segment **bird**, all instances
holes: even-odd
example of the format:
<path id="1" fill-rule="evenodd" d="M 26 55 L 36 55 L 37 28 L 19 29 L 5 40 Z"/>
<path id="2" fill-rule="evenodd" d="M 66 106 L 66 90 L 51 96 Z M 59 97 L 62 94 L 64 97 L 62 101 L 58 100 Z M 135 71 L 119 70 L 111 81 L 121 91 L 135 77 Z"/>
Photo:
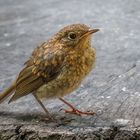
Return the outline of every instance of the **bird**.
<path id="1" fill-rule="evenodd" d="M 27 61 L 25 62 L 24 67 L 19 73 L 15 81 L 12 82 L 11 86 L 4 90 L 0 95 L 0 103 L 10 96 L 12 96 L 8 103 L 15 101 L 20 98 L 29 94 L 32 94 L 45 112 L 48 118 L 52 119 L 52 116 L 42 102 L 44 100 L 52 99 L 57 98 L 70 107 L 70 110 L 63 109 L 68 113 L 79 115 L 85 114 L 86 115 L 94 115 L 96 112 L 88 112 L 90 111 L 85 112 L 81 111 L 76 108 L 70 103 L 63 99 L 64 96 L 69 94 L 73 91 L 77 89 L 83 80 L 95 66 L 96 54 L 95 49 L 91 45 L 91 39 L 92 35 L 100 29 L 92 29 L 88 26 L 84 24 L 79 24 L 74 24 L 68 25 L 63 28 L 55 34 L 49 39 L 36 47 Z"/>

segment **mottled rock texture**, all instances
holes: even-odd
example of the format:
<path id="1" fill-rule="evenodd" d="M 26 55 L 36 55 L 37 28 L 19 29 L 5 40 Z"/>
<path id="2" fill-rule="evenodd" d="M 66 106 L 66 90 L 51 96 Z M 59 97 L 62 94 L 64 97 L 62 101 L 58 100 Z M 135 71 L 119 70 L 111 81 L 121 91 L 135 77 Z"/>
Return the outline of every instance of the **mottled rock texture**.
<path id="1" fill-rule="evenodd" d="M 56 123 L 44 122 L 39 119 L 44 113 L 38 104 L 31 95 L 24 97 L 13 103 L 9 104 L 6 101 L 0 105 L 0 140 L 31 140 L 35 139 L 40 140 L 104 140 L 140 140 L 140 58 L 140 0 L 86 0 L 68 0 L 70 1 L 62 0 L 29 0 L 25 1 L 11 0 L 0 0 L 0 91 L 7 87 L 16 76 L 23 66 L 24 61 L 26 61 L 35 47 L 42 42 L 46 40 L 64 26 L 73 23 L 84 23 L 95 28 L 100 28 L 100 31 L 94 36 L 92 41 L 93 45 L 96 49 L 97 55 L 96 67 L 85 80 L 82 84 L 81 87 L 71 94 L 64 98 L 71 102 L 78 108 L 82 110 L 97 111 L 97 116 L 78 116 L 67 114 L 62 111 L 58 111 L 63 107 L 66 107 L 58 100 L 45 101 L 44 103 L 53 115 L 60 122 Z"/>

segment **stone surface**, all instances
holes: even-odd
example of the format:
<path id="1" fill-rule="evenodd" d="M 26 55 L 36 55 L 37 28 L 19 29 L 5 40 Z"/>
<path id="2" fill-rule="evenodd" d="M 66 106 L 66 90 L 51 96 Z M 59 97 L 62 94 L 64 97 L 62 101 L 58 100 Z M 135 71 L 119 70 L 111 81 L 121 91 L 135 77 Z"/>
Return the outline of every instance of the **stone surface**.
<path id="1" fill-rule="evenodd" d="M 78 108 L 82 110 L 97 111 L 97 116 L 79 116 L 64 114 L 60 109 L 65 106 L 58 100 L 45 101 L 44 103 L 59 122 L 57 123 L 53 123 L 40 121 L 39 116 L 44 114 L 39 106 L 31 95 L 24 97 L 13 103 L 9 104 L 6 101 L 0 105 L 0 139 L 52 139 L 69 139 L 75 140 L 84 139 L 88 140 L 97 139 L 113 139 L 117 140 L 122 139 L 140 139 L 140 133 L 139 129 L 140 123 L 140 53 L 139 49 L 140 45 L 140 7 L 140 0 L 129 1 L 131 0 L 97 0 L 78 1 L 74 0 L 67 1 L 49 0 L 44 0 L 40 1 L 36 0 L 21 1 L 15 0 L 0 0 L 0 91 L 7 87 L 16 76 L 23 66 L 23 64 L 28 58 L 35 47 L 42 42 L 46 40 L 64 26 L 73 23 L 84 23 L 93 27 L 94 28 L 100 28 L 100 31 L 93 38 L 93 45 L 96 49 L 97 55 L 96 67 L 95 68 L 76 91 L 64 98 L 71 102 Z"/>

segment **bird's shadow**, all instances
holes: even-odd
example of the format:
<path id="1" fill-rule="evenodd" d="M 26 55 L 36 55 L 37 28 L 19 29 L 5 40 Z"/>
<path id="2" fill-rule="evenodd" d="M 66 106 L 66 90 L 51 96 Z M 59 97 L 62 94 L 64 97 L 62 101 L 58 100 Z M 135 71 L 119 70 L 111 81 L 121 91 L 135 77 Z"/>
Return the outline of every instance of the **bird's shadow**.
<path id="1" fill-rule="evenodd" d="M 21 121 L 27 121 L 28 122 L 34 120 L 32 119 L 37 119 L 40 114 L 38 113 L 34 114 L 36 113 L 33 114 L 29 113 L 24 114 L 26 113 L 11 112 L 1 111 L 0 112 L 0 117 L 3 117 L 9 119 L 11 118 L 14 119 Z"/>
<path id="2" fill-rule="evenodd" d="M 70 114 L 66 114 L 55 112 L 57 113 L 53 113 L 52 115 L 57 121 L 58 119 L 57 124 L 55 121 L 55 124 L 60 125 L 61 127 L 61 125 L 78 126 L 94 126 L 94 125 L 96 121 L 97 117 L 93 116 L 95 117 L 88 117 L 88 119 L 85 115 L 85 117 L 77 116 Z M 49 125 L 49 124 L 53 122 L 48 120 L 46 121 L 45 121 L 41 119 L 46 117 L 42 112 L 42 114 L 34 112 L 35 113 L 24 113 L 12 112 L 0 111 L 0 117 L 2 118 L 6 118 L 8 120 L 13 119 L 17 120 L 17 123 L 19 120 L 19 123 L 23 122 L 28 123 L 32 123 L 30 124 L 41 122 Z"/>

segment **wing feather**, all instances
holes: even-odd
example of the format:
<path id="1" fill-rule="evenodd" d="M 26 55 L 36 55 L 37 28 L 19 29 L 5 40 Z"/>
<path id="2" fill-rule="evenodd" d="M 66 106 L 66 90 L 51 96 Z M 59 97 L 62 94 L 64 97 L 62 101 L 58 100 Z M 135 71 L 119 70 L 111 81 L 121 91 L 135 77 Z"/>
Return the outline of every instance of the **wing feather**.
<path id="1" fill-rule="evenodd" d="M 57 76 L 59 75 L 64 57 L 62 52 L 61 51 L 59 52 L 52 48 L 49 47 L 51 46 L 46 43 L 43 43 L 39 48 L 38 46 L 32 54 L 32 57 L 24 64 L 26 65 L 25 67 L 20 73 L 16 81 L 15 92 L 11 99 L 10 99 L 9 103 L 18 99 L 19 98 L 24 96 L 36 90 L 41 86 L 44 84 L 45 84 L 51 80 L 52 80 Z M 61 62 L 59 61 L 57 60 L 61 60 Z"/>

